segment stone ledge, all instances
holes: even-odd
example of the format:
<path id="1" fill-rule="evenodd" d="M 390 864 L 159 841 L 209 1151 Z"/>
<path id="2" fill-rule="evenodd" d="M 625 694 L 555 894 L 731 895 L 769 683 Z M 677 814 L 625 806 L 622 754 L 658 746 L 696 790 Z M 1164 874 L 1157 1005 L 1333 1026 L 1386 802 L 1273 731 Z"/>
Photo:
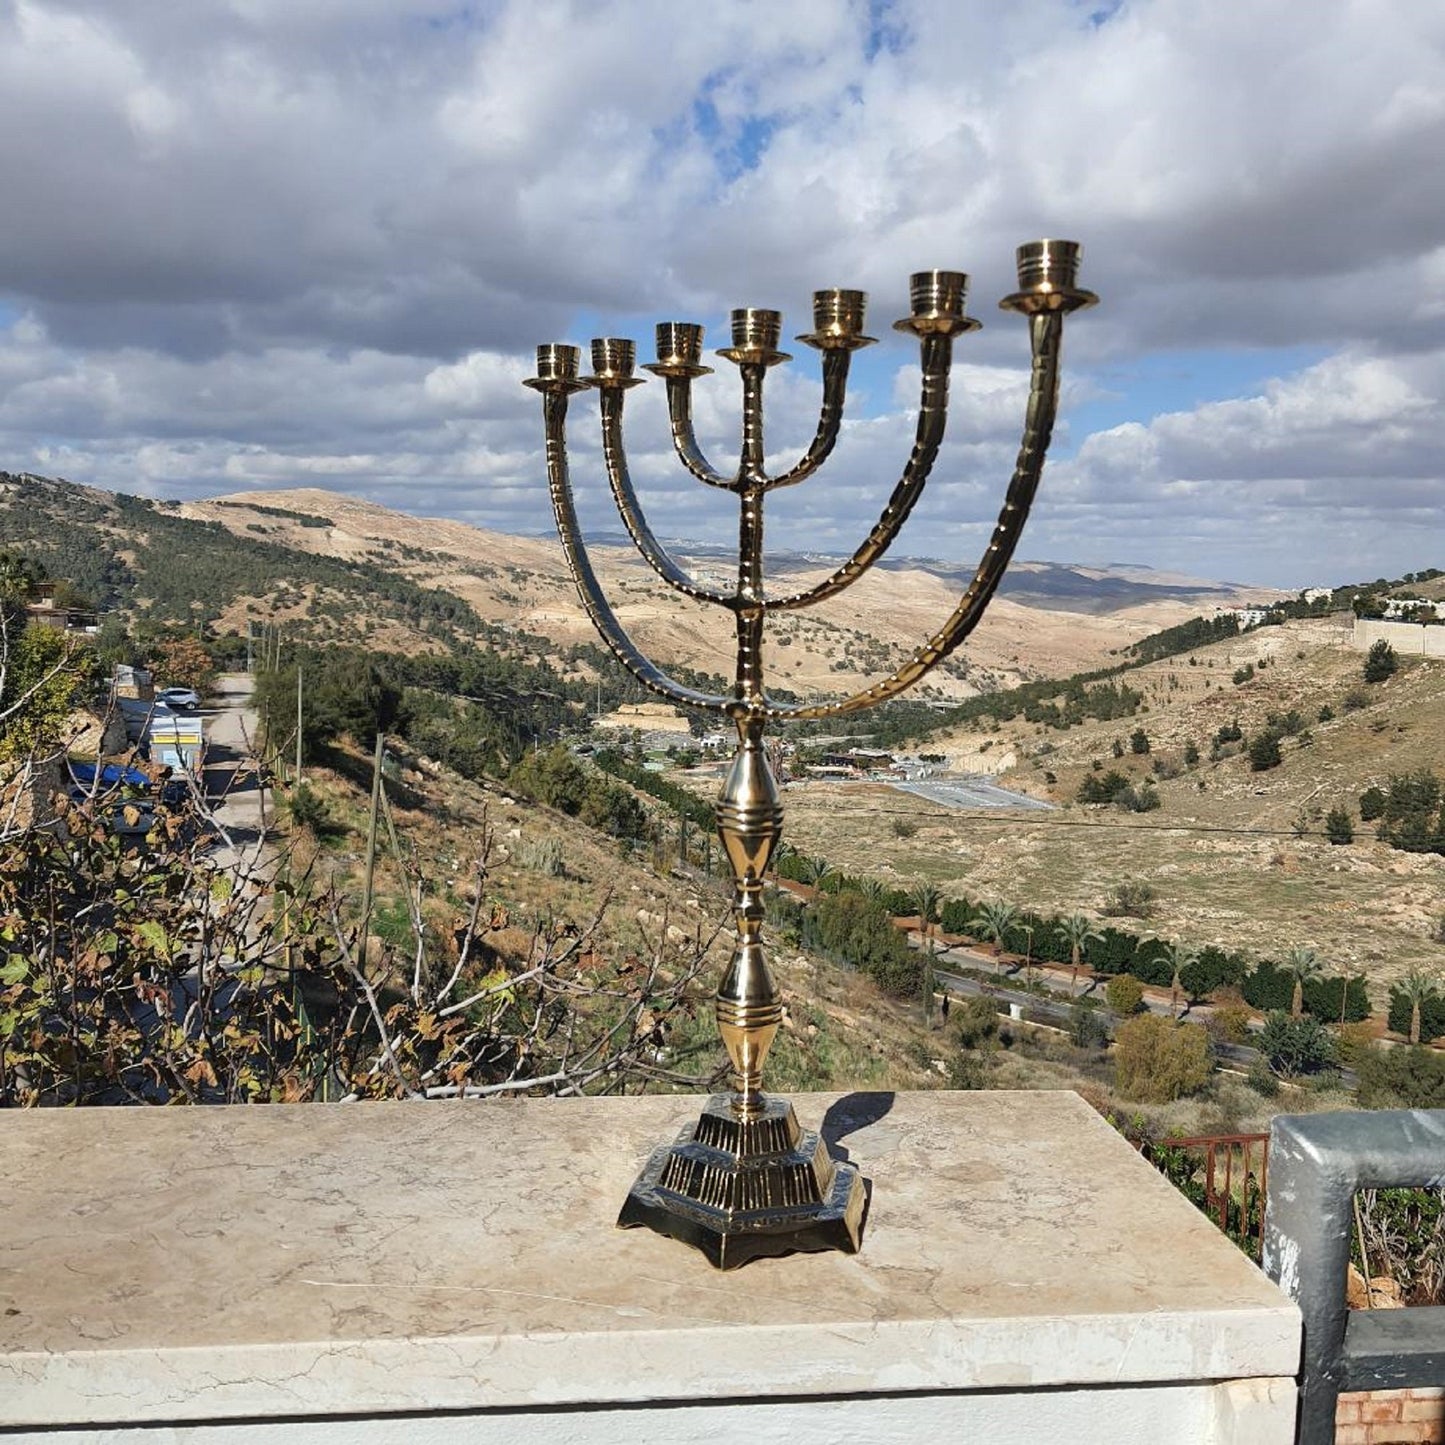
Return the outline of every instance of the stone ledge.
<path id="1" fill-rule="evenodd" d="M 285 1417 L 896 1392 L 1002 1390 L 1278 1379 L 1298 1369 L 1300 1329 L 1297 1309 L 1081 1100 L 1065 1092 L 799 1096 L 804 1126 L 844 1115 L 838 1144 L 873 1183 L 873 1203 L 861 1255 L 804 1255 L 717 1274 L 694 1252 L 645 1231 L 617 1232 L 612 1222 L 640 1161 L 702 1102 L 675 1097 L 175 1110 L 39 1111 L 0 1118 L 0 1161 L 10 1187 L 0 1265 L 0 1391 L 9 1425 Z"/>

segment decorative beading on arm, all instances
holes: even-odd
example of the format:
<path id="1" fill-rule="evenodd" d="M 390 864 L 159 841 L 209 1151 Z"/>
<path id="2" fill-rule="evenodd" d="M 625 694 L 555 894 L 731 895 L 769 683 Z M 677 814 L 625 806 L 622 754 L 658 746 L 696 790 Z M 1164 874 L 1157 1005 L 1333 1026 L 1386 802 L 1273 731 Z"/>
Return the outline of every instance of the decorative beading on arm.
<path id="1" fill-rule="evenodd" d="M 767 483 L 768 490 L 794 485 L 810 477 L 833 451 L 840 430 L 852 352 L 874 343 L 874 339 L 863 334 L 866 294 L 860 290 L 831 289 L 814 292 L 814 331 L 796 339 L 823 352 L 823 395 L 817 432 L 805 455 L 794 468 Z"/>
<path id="2" fill-rule="evenodd" d="M 896 329 L 914 332 L 921 340 L 921 398 L 914 446 L 904 472 L 877 523 L 853 555 L 842 567 L 814 587 L 768 601 L 769 612 L 807 607 L 841 592 L 884 555 L 911 513 L 928 478 L 945 432 L 952 337 L 977 329 L 979 323 L 966 315 L 968 276 L 961 272 L 933 271 L 914 274 L 910 286 L 912 315 L 894 324 Z M 819 293 L 816 302 L 829 293 Z"/>
<path id="3" fill-rule="evenodd" d="M 889 700 L 920 680 L 957 648 L 978 625 L 1005 572 L 1021 534 L 1038 487 L 1057 409 L 1059 352 L 1062 335 L 1063 310 L 1038 310 L 1029 316 L 1033 356 L 1030 395 L 1022 443 L 1009 489 L 988 547 L 958 605 L 943 627 L 890 676 L 847 698 L 832 703 L 797 706 L 769 704 L 768 716 L 773 719 L 818 719 L 849 713 Z"/>
<path id="4" fill-rule="evenodd" d="M 602 439 L 604 459 L 610 487 L 622 521 L 642 557 L 663 581 L 680 593 L 694 599 L 724 606 L 732 606 L 733 596 L 700 585 L 671 557 L 649 528 L 628 472 L 622 433 L 622 416 L 625 391 L 637 381 L 632 377 L 633 345 L 629 340 L 609 339 L 593 342 L 594 376 L 589 379 L 601 392 Z"/>
<path id="5" fill-rule="evenodd" d="M 674 450 L 688 473 L 709 486 L 731 489 L 737 478 L 719 473 L 709 464 L 697 445 L 692 418 L 691 385 L 696 377 L 711 374 L 712 369 L 701 364 L 703 326 L 694 323 L 666 322 L 656 326 L 658 361 L 644 365 L 644 369 L 666 378 L 669 416 Z"/>
<path id="6" fill-rule="evenodd" d="M 687 687 L 664 673 L 644 656 L 621 625 L 607 601 L 591 565 L 578 521 L 566 457 L 565 422 L 569 394 L 589 385 L 577 377 L 577 348 L 555 346 L 538 348 L 538 376 L 526 383 L 543 394 L 549 488 L 563 552 L 576 580 L 580 598 L 588 617 L 618 660 L 643 686 L 677 704 L 718 713 L 726 712 L 729 699 Z"/>

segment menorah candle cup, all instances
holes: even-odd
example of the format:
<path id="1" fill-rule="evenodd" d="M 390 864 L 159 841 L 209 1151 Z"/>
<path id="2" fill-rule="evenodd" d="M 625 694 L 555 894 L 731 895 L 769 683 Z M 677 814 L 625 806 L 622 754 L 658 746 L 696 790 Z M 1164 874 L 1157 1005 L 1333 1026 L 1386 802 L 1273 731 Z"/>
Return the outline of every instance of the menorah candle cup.
<path id="1" fill-rule="evenodd" d="M 1097 296 L 1077 286 L 1081 246 L 1073 241 L 1045 239 L 1018 246 L 1016 255 L 1019 290 L 1000 303 L 1003 308 L 1031 314 L 1053 310 L 1070 311 L 1095 304 Z"/>
<path id="2" fill-rule="evenodd" d="M 777 311 L 758 308 L 742 308 L 733 310 L 731 314 L 731 328 L 734 348 L 742 349 L 775 350 L 779 344 L 781 333 L 781 314 Z"/>
<path id="3" fill-rule="evenodd" d="M 601 338 L 591 341 L 591 354 L 593 373 L 596 381 L 605 382 L 630 379 L 633 375 L 635 366 L 635 343 L 629 339 L 613 338 Z"/>
<path id="4" fill-rule="evenodd" d="M 955 335 L 976 329 L 979 323 L 965 315 L 969 280 L 967 273 L 943 270 L 932 270 L 912 274 L 910 278 L 910 316 L 896 323 L 895 329 L 909 331 L 921 336 L 932 334 Z"/>
<path id="5" fill-rule="evenodd" d="M 586 389 L 592 382 L 579 376 L 580 349 L 570 344 L 552 343 L 538 346 L 536 354 L 537 374 L 523 383 L 538 392 L 563 395 Z"/>
<path id="6" fill-rule="evenodd" d="M 696 366 L 701 362 L 703 344 L 704 328 L 696 323 L 666 322 L 657 325 L 656 330 L 657 359 L 659 364 Z"/>
<path id="7" fill-rule="evenodd" d="M 644 364 L 644 369 L 664 377 L 689 379 L 711 373 L 711 369 L 701 363 L 704 328 L 697 323 L 665 322 L 656 326 L 657 362 Z"/>
<path id="8" fill-rule="evenodd" d="M 580 349 L 574 345 L 553 343 L 538 346 L 536 357 L 538 380 L 577 380 L 579 371 Z"/>
<path id="9" fill-rule="evenodd" d="M 739 364 L 755 363 L 770 366 L 791 358 L 778 350 L 781 333 L 782 319 L 780 311 L 762 308 L 738 308 L 731 312 L 732 346 L 718 352 L 724 357 Z"/>
<path id="10" fill-rule="evenodd" d="M 855 349 L 871 343 L 874 339 L 863 335 L 867 296 L 862 290 L 835 288 L 813 292 L 814 332 L 796 338 L 819 349 Z"/>

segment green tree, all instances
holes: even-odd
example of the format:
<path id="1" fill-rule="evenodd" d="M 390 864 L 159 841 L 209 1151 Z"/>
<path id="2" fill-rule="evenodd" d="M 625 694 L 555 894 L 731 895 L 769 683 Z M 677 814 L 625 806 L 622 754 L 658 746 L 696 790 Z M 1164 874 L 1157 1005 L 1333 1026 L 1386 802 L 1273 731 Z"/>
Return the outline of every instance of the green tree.
<path id="1" fill-rule="evenodd" d="M 1110 1009 L 1122 1018 L 1126 1018 L 1138 1013 L 1143 1006 L 1144 990 L 1142 983 L 1132 975 L 1121 973 L 1110 979 L 1105 987 L 1105 999 Z"/>
<path id="2" fill-rule="evenodd" d="M 1089 941 L 1101 941 L 1102 935 L 1094 929 L 1092 921 L 1082 914 L 1076 913 L 1061 918 L 1054 929 L 1055 937 L 1069 949 L 1071 969 L 1071 984 L 1076 988 L 1078 972 Z"/>
<path id="3" fill-rule="evenodd" d="M 1370 684 L 1383 682 L 1398 671 L 1398 659 L 1392 646 L 1383 638 L 1371 645 L 1363 667 L 1363 680 Z"/>
<path id="4" fill-rule="evenodd" d="M 1417 964 L 1408 970 L 1397 986 L 1397 993 L 1408 1002 L 1410 1009 L 1408 1040 L 1411 1045 L 1421 1044 L 1422 1011 L 1427 1002 L 1436 991 L 1436 983 L 1429 973 Z"/>
<path id="5" fill-rule="evenodd" d="M 826 884 L 837 876 L 837 869 L 821 856 L 813 856 L 802 859 L 801 881 L 821 893 L 826 890 Z"/>
<path id="6" fill-rule="evenodd" d="M 1334 1060 L 1333 1043 L 1324 1025 L 1312 1017 L 1292 1017 L 1282 1011 L 1274 1011 L 1267 1016 L 1264 1027 L 1256 1037 L 1256 1045 L 1274 1072 L 1288 1078 L 1319 1072 L 1331 1066 Z"/>
<path id="7" fill-rule="evenodd" d="M 925 960 L 923 968 L 922 993 L 924 1024 L 931 1028 L 935 987 L 934 954 L 934 926 L 938 920 L 941 897 L 939 888 L 931 882 L 922 882 L 911 891 L 910 900 L 918 916 L 923 939 Z"/>
<path id="8" fill-rule="evenodd" d="M 1384 815 L 1387 804 L 1387 794 L 1379 786 L 1371 785 L 1359 797 L 1359 811 L 1362 822 L 1374 821 Z"/>
<path id="9" fill-rule="evenodd" d="M 1018 909 L 1002 901 L 996 900 L 983 904 L 979 912 L 979 930 L 982 937 L 994 943 L 996 955 L 1003 951 L 1005 939 L 1018 920 Z"/>
<path id="10" fill-rule="evenodd" d="M 1331 845 L 1338 846 L 1351 845 L 1354 840 L 1354 832 L 1351 814 L 1342 806 L 1337 805 L 1326 815 L 1325 826 L 1326 836 Z"/>
<path id="11" fill-rule="evenodd" d="M 1445 1109 L 1445 1056 L 1425 1047 L 1414 1046 L 1409 1048 L 1395 1047 L 1390 1048 L 1372 1047 L 1362 1049 L 1354 1062 L 1358 1083 L 1358 1100 L 1362 1107 L 1372 1109 Z"/>
<path id="12" fill-rule="evenodd" d="M 1305 947 L 1293 947 L 1286 954 L 1284 960 L 1284 971 L 1294 980 L 1290 1012 L 1293 1019 L 1300 1019 L 1303 1012 L 1304 990 L 1306 983 L 1319 977 L 1323 972 L 1324 965 L 1313 949 Z"/>
<path id="13" fill-rule="evenodd" d="M 1114 1056 L 1117 1088 L 1124 1097 L 1150 1103 L 1167 1103 L 1200 1091 L 1208 1081 L 1214 1067 L 1207 1030 L 1201 1025 L 1179 1023 L 1151 1014 L 1140 1014 L 1121 1023 L 1115 1035 Z"/>
<path id="14" fill-rule="evenodd" d="M 1248 752 L 1251 770 L 1256 772 L 1269 770 L 1280 765 L 1282 758 L 1279 736 L 1272 731 L 1266 730 L 1255 735 L 1250 741 Z"/>
<path id="15" fill-rule="evenodd" d="M 1177 939 L 1165 946 L 1163 958 L 1171 972 L 1171 1006 L 1175 1009 L 1176 1017 L 1183 1013 L 1179 1002 L 1181 989 L 1181 973 L 1197 963 L 1199 956 L 1197 951 Z"/>
<path id="16" fill-rule="evenodd" d="M 0 761 L 16 760 L 55 748 L 61 741 L 66 719 L 87 693 L 94 679 L 95 658 L 90 646 L 57 629 L 36 625 L 25 625 L 21 610 L 0 617 Z"/>
<path id="17" fill-rule="evenodd" d="M 1138 756 L 1150 753 L 1150 742 L 1144 729 L 1140 727 L 1135 729 L 1130 736 L 1130 751 Z"/>

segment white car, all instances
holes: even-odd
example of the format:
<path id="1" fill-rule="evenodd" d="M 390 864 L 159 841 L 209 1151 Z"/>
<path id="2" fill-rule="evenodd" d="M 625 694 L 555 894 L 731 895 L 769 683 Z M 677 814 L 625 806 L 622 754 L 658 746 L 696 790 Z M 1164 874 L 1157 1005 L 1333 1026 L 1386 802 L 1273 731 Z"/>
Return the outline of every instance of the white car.
<path id="1" fill-rule="evenodd" d="M 182 687 L 168 687 L 157 691 L 156 702 L 175 711 L 198 711 L 201 706 L 201 699 L 194 690 Z"/>

